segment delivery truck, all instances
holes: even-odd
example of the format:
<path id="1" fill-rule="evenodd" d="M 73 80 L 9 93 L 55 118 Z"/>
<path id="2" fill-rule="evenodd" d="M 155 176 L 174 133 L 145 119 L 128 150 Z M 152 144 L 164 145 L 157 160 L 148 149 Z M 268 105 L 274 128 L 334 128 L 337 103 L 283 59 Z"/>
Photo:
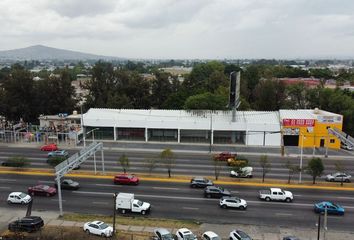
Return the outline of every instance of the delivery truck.
<path id="1" fill-rule="evenodd" d="M 128 212 L 137 213 L 144 215 L 150 212 L 151 207 L 150 203 L 144 202 L 134 198 L 134 194 L 132 193 L 118 193 L 116 199 L 116 210 L 124 214 Z"/>

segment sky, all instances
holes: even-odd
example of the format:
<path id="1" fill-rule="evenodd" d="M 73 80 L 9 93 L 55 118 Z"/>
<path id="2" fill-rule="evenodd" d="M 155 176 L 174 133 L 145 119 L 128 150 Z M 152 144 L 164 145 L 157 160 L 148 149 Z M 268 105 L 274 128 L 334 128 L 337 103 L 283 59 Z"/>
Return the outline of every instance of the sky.
<path id="1" fill-rule="evenodd" d="M 316 58 L 354 58 L 354 0 L 348 0 L 29 0 L 0 0 L 0 50 L 8 50 L 41 44 L 46 46 L 109 56 L 136 58 L 175 59 L 221 59 L 262 58 L 273 59 Z"/>

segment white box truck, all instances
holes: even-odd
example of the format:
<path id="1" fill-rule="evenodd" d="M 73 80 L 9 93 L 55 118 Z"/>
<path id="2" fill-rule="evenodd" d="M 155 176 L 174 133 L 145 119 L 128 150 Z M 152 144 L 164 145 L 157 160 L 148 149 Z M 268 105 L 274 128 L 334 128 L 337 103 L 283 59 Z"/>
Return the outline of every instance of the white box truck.
<path id="1" fill-rule="evenodd" d="M 116 198 L 116 210 L 124 214 L 128 212 L 139 213 L 143 215 L 150 212 L 151 207 L 150 203 L 140 201 L 140 200 L 134 198 L 134 194 L 130 193 L 118 193 L 117 197 Z"/>

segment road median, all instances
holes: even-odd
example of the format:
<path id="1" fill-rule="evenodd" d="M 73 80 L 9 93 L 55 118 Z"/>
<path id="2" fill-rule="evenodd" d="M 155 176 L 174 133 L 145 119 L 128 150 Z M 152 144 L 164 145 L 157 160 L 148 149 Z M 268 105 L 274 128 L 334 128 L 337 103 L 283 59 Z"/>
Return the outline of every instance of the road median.
<path id="1" fill-rule="evenodd" d="M 342 187 L 340 183 L 323 182 L 319 182 L 314 184 L 308 181 L 304 181 L 300 184 L 294 182 L 289 184 L 288 184 L 286 180 L 266 179 L 264 183 L 260 178 L 246 178 L 248 179 L 220 177 L 218 180 L 214 180 L 214 184 L 231 185 L 247 186 L 262 187 L 275 187 L 299 189 L 313 189 L 324 190 L 347 191 L 354 191 L 354 183 L 345 183 Z M 41 176 L 55 176 L 54 169 L 37 169 L 29 168 L 23 169 L 7 167 L 0 167 L 0 174 L 34 175 Z M 170 178 L 164 175 L 150 174 L 138 173 L 139 177 L 141 181 L 146 181 L 186 183 L 190 183 L 191 176 L 179 175 L 174 175 Z M 116 172 L 106 172 L 103 174 L 99 171 L 96 175 L 91 171 L 76 171 L 66 174 L 66 177 L 79 178 L 102 179 L 112 179 Z M 209 176 L 208 179 L 213 179 L 213 176 Z"/>

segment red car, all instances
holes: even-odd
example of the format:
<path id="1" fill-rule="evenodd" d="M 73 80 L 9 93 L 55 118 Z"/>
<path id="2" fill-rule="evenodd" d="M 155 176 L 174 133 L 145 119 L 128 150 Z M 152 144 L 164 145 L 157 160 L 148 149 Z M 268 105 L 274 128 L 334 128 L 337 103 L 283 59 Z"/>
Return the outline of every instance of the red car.
<path id="1" fill-rule="evenodd" d="M 55 188 L 47 185 L 35 185 L 37 186 L 29 187 L 28 190 L 28 194 L 32 195 L 32 196 L 36 195 L 41 196 L 45 196 L 49 197 L 50 196 L 54 196 L 56 193 L 57 192 Z"/>
<path id="2" fill-rule="evenodd" d="M 44 145 L 39 149 L 42 151 L 57 151 L 58 149 L 57 145 L 53 143 L 53 144 Z"/>
<path id="3" fill-rule="evenodd" d="M 214 159 L 221 161 L 226 161 L 231 158 L 236 158 L 237 154 L 236 153 L 226 152 L 221 152 L 221 153 L 214 155 Z"/>
<path id="4" fill-rule="evenodd" d="M 114 180 L 114 184 L 127 184 L 138 185 L 139 183 L 139 178 L 134 175 L 126 174 L 120 174 L 115 176 L 113 182 Z"/>

